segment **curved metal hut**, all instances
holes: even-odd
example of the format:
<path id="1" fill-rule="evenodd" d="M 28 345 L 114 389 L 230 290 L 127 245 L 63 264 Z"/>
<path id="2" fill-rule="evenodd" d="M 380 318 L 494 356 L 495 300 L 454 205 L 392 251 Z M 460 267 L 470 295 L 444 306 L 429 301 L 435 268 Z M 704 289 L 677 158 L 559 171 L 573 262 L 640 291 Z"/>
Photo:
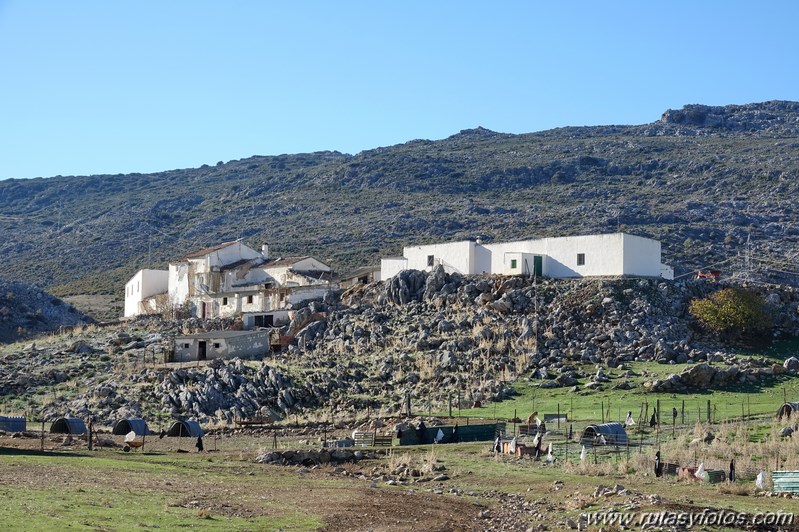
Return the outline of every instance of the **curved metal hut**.
<path id="1" fill-rule="evenodd" d="M 138 436 L 145 436 L 151 434 L 145 421 L 140 418 L 131 418 L 127 419 L 122 419 L 117 421 L 114 425 L 112 431 L 112 435 L 126 435 L 131 432 L 133 432 Z"/>
<path id="2" fill-rule="evenodd" d="M 191 437 L 195 438 L 202 437 L 204 434 L 198 422 L 191 420 L 184 421 L 178 421 L 174 422 L 167 432 L 166 436 L 171 437 Z"/>
<path id="3" fill-rule="evenodd" d="M 776 418 L 789 418 L 796 413 L 799 412 L 799 402 L 786 402 L 779 408 L 777 414 Z"/>
<path id="4" fill-rule="evenodd" d="M 69 418 L 65 417 L 63 418 L 58 418 L 51 426 L 50 433 L 60 434 L 79 435 L 85 434 L 87 431 L 83 420 L 79 418 Z"/>
<path id="5" fill-rule="evenodd" d="M 603 437 L 605 445 L 628 445 L 628 438 L 624 426 L 620 423 L 615 422 L 604 424 L 594 425 L 590 425 L 584 429 L 581 440 L 582 444 L 589 446 L 596 444 L 600 445 Z"/>

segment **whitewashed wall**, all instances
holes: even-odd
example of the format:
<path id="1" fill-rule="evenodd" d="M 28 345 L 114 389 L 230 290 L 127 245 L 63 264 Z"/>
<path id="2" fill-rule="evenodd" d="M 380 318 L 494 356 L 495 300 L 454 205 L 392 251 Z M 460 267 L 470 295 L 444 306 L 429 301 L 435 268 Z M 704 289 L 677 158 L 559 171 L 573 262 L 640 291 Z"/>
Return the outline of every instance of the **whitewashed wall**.
<path id="1" fill-rule="evenodd" d="M 640 237 L 633 235 L 623 234 L 624 262 L 623 269 L 625 275 L 653 277 L 661 276 L 662 271 L 661 256 L 661 245 L 659 241 Z"/>
<path id="2" fill-rule="evenodd" d="M 385 258 L 381 259 L 381 269 L 379 275 L 379 280 L 384 281 L 396 275 L 402 271 L 408 269 L 408 260 L 404 257 L 393 257 L 389 258 Z"/>
<path id="3" fill-rule="evenodd" d="M 407 259 L 407 269 L 425 270 L 429 271 L 433 268 L 428 265 L 428 256 L 433 256 L 433 265 L 442 264 L 446 272 L 450 273 L 457 272 L 464 274 L 475 274 L 475 242 L 471 241 L 458 242 L 409 247 L 404 247 L 403 254 Z"/>
<path id="4" fill-rule="evenodd" d="M 163 293 L 168 291 L 168 286 L 169 272 L 165 270 L 142 269 L 137 272 L 125 286 L 125 296 L 124 317 L 132 317 L 140 314 L 140 303 L 145 299 L 154 295 Z"/>

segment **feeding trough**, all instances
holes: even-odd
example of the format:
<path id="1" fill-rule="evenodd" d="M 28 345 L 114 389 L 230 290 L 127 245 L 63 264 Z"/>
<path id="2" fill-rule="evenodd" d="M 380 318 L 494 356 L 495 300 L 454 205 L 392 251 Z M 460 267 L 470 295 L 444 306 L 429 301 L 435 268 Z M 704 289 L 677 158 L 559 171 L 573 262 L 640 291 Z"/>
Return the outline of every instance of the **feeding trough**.
<path id="1" fill-rule="evenodd" d="M 119 420 L 115 423 L 111 434 L 118 435 L 124 435 L 125 446 L 122 449 L 127 453 L 132 448 L 143 448 L 146 435 L 150 433 L 146 423 L 142 418 L 131 418 Z"/>

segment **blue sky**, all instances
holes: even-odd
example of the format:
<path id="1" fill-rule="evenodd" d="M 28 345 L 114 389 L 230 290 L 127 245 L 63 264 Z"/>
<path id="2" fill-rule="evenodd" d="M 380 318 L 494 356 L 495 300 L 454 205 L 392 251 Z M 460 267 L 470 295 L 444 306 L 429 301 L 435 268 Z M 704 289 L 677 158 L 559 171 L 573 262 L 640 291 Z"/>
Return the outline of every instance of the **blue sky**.
<path id="1" fill-rule="evenodd" d="M 570 125 L 637 124 L 656 121 L 664 110 L 694 103 L 716 105 L 749 103 L 774 99 L 798 100 L 799 2 L 673 1 L 584 2 L 370 1 L 182 1 L 0 0 L 0 179 L 157 171 L 192 167 L 251 156 L 329 150 L 351 153 L 419 138 L 439 139 L 477 125 L 501 132 L 524 133 Z"/>

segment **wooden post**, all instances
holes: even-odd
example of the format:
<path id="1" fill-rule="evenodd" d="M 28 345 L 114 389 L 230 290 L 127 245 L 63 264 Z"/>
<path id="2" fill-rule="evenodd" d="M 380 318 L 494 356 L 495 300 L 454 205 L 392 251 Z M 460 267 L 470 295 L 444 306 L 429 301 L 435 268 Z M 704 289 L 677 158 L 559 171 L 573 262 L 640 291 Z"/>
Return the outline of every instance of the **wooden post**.
<path id="1" fill-rule="evenodd" d="M 657 399 L 656 404 L 656 417 L 658 428 L 661 422 L 661 416 L 660 418 L 661 412 L 661 406 L 660 399 Z"/>
<path id="2" fill-rule="evenodd" d="M 557 407 L 557 427 L 559 430 L 560 426 L 560 405 L 558 402 Z"/>
<path id="3" fill-rule="evenodd" d="M 708 398 L 707 403 L 707 417 L 708 423 L 712 423 L 711 410 L 711 402 Z"/>
<path id="4" fill-rule="evenodd" d="M 681 413 L 681 425 L 685 425 L 685 401 L 683 398 L 682 402 Z"/>
<path id="5" fill-rule="evenodd" d="M 741 420 L 743 421 L 745 420 L 744 401 L 742 397 L 741 408 Z"/>
<path id="6" fill-rule="evenodd" d="M 45 423 L 43 419 L 42 418 L 41 434 L 40 445 L 40 449 L 43 453 L 44 449 L 44 441 L 45 427 Z"/>
<path id="7" fill-rule="evenodd" d="M 606 423 L 605 422 L 604 409 L 604 401 L 601 401 L 601 408 L 602 424 Z"/>
<path id="8" fill-rule="evenodd" d="M 452 410 L 451 397 L 451 393 L 448 392 L 447 400 L 448 402 L 449 417 L 451 420 L 452 416 Z"/>

